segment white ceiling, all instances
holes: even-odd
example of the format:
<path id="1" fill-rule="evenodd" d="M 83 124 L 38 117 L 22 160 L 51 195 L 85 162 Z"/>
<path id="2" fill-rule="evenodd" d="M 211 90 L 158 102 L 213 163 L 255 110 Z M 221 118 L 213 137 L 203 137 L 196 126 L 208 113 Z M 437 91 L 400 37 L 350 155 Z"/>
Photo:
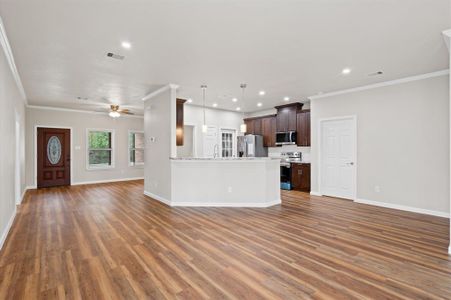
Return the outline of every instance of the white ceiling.
<path id="1" fill-rule="evenodd" d="M 450 0 L 236 0 L 178 0 L 144 1 L 122 0 L 113 1 L 87 0 L 70 1 L 56 0 L 0 0 L 0 11 L 23 84 L 30 104 L 81 109 L 95 109 L 100 106 L 89 103 L 110 101 L 142 107 L 142 96 L 168 83 L 180 84 L 179 97 L 194 99 L 193 104 L 201 104 L 200 84 L 207 84 L 207 106 L 217 102 L 219 108 L 234 109 L 239 105 L 246 111 L 267 109 L 284 102 L 283 97 L 288 96 L 294 101 L 306 101 L 307 97 L 322 92 L 328 92 L 440 70 L 448 68 L 448 53 L 440 31 L 451 28 Z M 106 57 L 107 51 L 127 56 L 124 61 L 117 61 Z M 243 82 L 248 83 L 245 101 L 243 105 L 239 85 Z M 121 42 L 126 40 L 133 44 L 130 50 L 122 49 Z M 351 75 L 343 76 L 340 72 L 345 66 L 352 69 Z M 383 70 L 383 76 L 371 77 L 367 74 Z M 90 98 L 87 102 L 76 100 L 77 96 Z M 262 97 L 258 95 L 258 90 L 266 90 L 266 95 Z M 232 103 L 231 97 L 239 97 L 238 103 Z M 263 107 L 255 106 L 262 101 Z"/>

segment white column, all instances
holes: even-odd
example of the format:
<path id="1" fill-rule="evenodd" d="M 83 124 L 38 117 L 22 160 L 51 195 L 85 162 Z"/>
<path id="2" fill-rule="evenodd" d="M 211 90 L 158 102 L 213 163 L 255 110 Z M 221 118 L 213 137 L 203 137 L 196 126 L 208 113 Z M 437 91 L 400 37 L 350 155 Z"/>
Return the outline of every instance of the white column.
<path id="1" fill-rule="evenodd" d="M 447 30 L 442 32 L 445 40 L 445 42 L 448 48 L 448 50 L 450 50 L 451 40 L 451 29 Z M 450 124 L 449 122 L 450 128 L 450 172 L 451 170 L 451 74 L 450 76 L 450 114 L 449 112 L 450 118 Z M 449 254 L 451 254 L 451 195 L 450 197 L 450 242 L 448 250 Z M 450 180 L 450 196 L 451 194 L 451 178 Z M 451 51 L 449 51 L 450 53 L 450 65 L 451 63 Z"/>
<path id="2" fill-rule="evenodd" d="M 144 193 L 153 198 L 166 203 L 170 203 L 171 199 L 171 190 L 172 186 L 170 157 L 176 156 L 176 91 L 178 86 L 170 84 L 151 93 L 143 98 L 144 104 L 144 124 L 145 146 L 144 186 Z"/>

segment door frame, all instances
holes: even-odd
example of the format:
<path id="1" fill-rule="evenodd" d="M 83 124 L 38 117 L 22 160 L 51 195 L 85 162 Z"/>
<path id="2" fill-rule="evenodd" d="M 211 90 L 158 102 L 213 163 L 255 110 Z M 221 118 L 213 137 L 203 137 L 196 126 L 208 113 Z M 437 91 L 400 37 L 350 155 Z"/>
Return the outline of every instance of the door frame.
<path id="1" fill-rule="evenodd" d="M 193 141 L 192 139 L 193 145 L 193 157 L 197 157 L 197 144 L 196 146 L 197 140 L 197 125 L 194 123 L 185 123 L 184 126 L 189 126 L 193 127 Z"/>
<path id="2" fill-rule="evenodd" d="M 225 131 L 232 131 L 232 157 L 236 157 L 238 156 L 237 151 L 237 138 L 238 130 L 235 128 L 225 127 L 221 127 L 219 128 L 218 141 L 218 146 L 221 157 L 222 157 L 222 132 Z"/>
<path id="3" fill-rule="evenodd" d="M 34 128 L 34 148 L 33 146 L 34 154 L 34 188 L 37 188 L 37 138 L 37 134 L 38 128 L 45 128 L 64 129 L 68 129 L 70 133 L 70 146 L 69 144 L 71 156 L 70 163 L 70 184 L 68 185 L 72 185 L 73 179 L 73 151 L 72 147 L 73 143 L 73 129 L 72 127 L 62 126 L 58 126 L 50 125 L 52 126 L 42 125 L 35 125 Z"/>
<path id="4" fill-rule="evenodd" d="M 17 205 L 21 204 L 22 200 L 21 185 L 21 160 L 20 162 L 21 156 L 21 139 L 20 135 L 21 131 L 20 121 L 18 116 L 16 112 L 15 131 L 15 201 L 16 205 Z"/>
<path id="5" fill-rule="evenodd" d="M 320 195 L 324 195 L 322 193 L 321 181 L 322 159 L 321 155 L 322 151 L 322 124 L 328 121 L 350 120 L 353 121 L 354 141 L 355 141 L 353 162 L 354 161 L 353 175 L 354 179 L 352 197 L 350 200 L 355 201 L 357 200 L 357 169 L 358 165 L 357 160 L 357 145 L 358 141 L 357 136 L 357 115 L 349 115 L 345 116 L 340 116 L 336 117 L 324 118 L 319 119 L 318 124 L 318 179 L 317 177 L 318 183 L 318 190 Z"/>

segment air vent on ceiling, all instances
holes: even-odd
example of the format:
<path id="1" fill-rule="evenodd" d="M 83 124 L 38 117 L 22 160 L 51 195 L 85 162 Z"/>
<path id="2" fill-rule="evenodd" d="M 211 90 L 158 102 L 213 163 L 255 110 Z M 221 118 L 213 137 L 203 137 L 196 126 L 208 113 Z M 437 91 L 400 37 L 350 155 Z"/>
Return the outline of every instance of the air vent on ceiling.
<path id="1" fill-rule="evenodd" d="M 121 55 L 120 55 L 109 52 L 108 54 L 107 52 L 107 57 L 110 57 L 118 60 L 122 60 L 126 57 Z"/>

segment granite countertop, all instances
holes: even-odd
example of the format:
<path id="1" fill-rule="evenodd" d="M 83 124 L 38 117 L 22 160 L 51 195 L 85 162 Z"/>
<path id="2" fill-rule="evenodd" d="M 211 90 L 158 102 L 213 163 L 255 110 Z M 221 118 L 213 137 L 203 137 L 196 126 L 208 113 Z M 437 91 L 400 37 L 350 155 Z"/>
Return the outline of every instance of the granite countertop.
<path id="1" fill-rule="evenodd" d="M 218 158 L 198 157 L 172 157 L 169 159 L 176 161 L 263 161 L 280 160 L 279 158 L 263 157 L 236 157 Z"/>

